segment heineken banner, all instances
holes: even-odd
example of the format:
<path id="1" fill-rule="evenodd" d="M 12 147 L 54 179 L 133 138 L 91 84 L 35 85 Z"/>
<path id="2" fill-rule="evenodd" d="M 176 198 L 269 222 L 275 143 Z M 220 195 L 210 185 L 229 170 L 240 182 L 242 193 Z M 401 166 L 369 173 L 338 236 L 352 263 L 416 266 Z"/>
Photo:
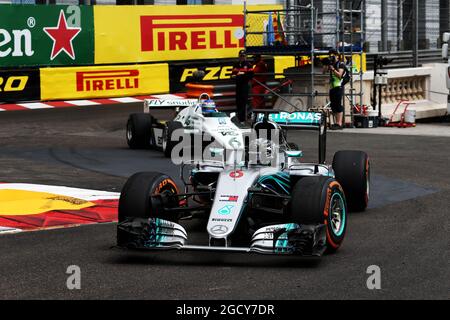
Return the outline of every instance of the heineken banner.
<path id="1" fill-rule="evenodd" d="M 24 66 L 71 65 L 88 65 L 94 63 L 94 45 L 93 10 L 91 6 L 61 6 L 57 5 L 47 6 L 13 5 L 0 5 L 0 65 L 16 67 Z"/>

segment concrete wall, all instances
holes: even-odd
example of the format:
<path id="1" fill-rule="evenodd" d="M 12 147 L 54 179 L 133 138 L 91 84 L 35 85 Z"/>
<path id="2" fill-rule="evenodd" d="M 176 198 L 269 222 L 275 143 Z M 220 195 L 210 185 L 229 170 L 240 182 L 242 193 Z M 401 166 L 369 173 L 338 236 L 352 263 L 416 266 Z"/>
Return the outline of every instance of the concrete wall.
<path id="1" fill-rule="evenodd" d="M 422 67 L 418 68 L 392 69 L 388 70 L 388 78 L 391 85 L 388 90 L 398 90 L 394 96 L 396 100 L 395 102 L 384 102 L 382 106 L 382 112 L 384 116 L 389 116 L 393 112 L 398 100 L 409 100 L 417 103 L 409 108 L 416 110 L 418 119 L 445 115 L 447 111 L 447 100 L 449 91 L 446 85 L 446 79 L 447 65 L 443 63 L 434 63 L 432 64 L 427 64 Z M 363 78 L 364 104 L 370 105 L 370 95 L 372 91 L 373 71 L 369 71 L 364 74 Z M 392 86 L 392 82 L 396 83 L 401 82 L 398 86 Z M 416 99 L 411 99 L 411 95 L 417 97 Z M 412 87 L 414 93 L 410 93 Z"/>

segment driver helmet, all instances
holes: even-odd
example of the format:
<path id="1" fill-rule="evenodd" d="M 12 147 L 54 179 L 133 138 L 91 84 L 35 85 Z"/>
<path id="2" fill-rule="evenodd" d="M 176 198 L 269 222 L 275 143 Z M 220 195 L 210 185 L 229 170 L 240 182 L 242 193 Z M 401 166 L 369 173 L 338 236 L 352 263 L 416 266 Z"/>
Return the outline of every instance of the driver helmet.
<path id="1" fill-rule="evenodd" d="M 215 102 L 213 100 L 209 99 L 204 101 L 203 101 L 201 105 L 202 109 L 202 113 L 210 113 L 217 112 Z"/>

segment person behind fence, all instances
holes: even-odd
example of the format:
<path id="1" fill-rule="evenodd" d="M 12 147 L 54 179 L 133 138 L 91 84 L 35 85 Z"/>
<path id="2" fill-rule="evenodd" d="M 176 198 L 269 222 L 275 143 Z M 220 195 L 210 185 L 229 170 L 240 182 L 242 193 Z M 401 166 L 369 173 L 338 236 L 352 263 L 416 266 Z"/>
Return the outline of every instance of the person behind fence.
<path id="1" fill-rule="evenodd" d="M 265 96 L 264 96 L 266 89 L 265 85 L 267 77 L 266 73 L 268 72 L 268 67 L 266 63 L 262 58 L 260 54 L 254 56 L 254 65 L 253 69 L 254 75 L 252 81 L 252 109 L 265 109 Z"/>
<path id="2" fill-rule="evenodd" d="M 236 99 L 237 117 L 240 122 L 245 122 L 247 114 L 246 113 L 249 91 L 249 81 L 252 76 L 253 72 L 252 65 L 247 59 L 245 50 L 239 50 L 239 59 L 233 66 L 232 74 L 235 76 L 236 89 L 236 93 L 235 97 Z"/>
<path id="3" fill-rule="evenodd" d="M 343 81 L 345 70 L 345 64 L 341 61 L 340 61 L 338 52 L 335 50 L 329 50 L 329 59 L 324 67 L 324 73 L 329 72 L 330 80 L 330 89 L 329 93 L 330 103 L 331 108 L 335 123 L 329 128 L 332 130 L 338 130 L 343 128 L 343 113 L 344 109 L 342 104 L 344 89 L 343 85 Z"/>

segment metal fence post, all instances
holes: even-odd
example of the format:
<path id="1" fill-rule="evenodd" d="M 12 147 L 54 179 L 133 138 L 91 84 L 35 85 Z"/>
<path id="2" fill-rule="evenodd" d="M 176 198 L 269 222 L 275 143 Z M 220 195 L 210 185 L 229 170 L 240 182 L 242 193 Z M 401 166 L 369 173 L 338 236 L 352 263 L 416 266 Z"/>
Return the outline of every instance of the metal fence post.
<path id="1" fill-rule="evenodd" d="M 419 50 L 419 29 L 418 31 L 419 23 L 419 1 L 417 0 L 413 0 L 413 42 L 412 46 L 413 52 L 413 65 L 414 67 L 418 67 L 419 63 L 418 48 Z"/>

